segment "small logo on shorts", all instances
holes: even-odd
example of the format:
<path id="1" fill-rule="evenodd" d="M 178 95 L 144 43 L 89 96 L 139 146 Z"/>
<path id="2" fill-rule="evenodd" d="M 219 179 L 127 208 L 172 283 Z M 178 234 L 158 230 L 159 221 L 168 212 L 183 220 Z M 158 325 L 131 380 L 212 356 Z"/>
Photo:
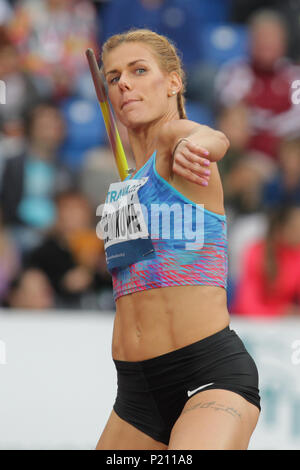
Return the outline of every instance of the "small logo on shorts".
<path id="1" fill-rule="evenodd" d="M 203 389 L 211 385 L 213 385 L 213 383 L 209 383 L 199 387 L 198 388 L 191 391 L 187 391 L 188 398 L 189 397 L 191 396 L 198 391 Z"/>

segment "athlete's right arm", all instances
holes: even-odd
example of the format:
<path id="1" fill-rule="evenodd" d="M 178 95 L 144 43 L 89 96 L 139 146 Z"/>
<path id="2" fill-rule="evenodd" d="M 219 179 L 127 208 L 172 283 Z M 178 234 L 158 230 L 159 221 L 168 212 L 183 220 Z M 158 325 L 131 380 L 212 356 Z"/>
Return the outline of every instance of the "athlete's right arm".
<path id="1" fill-rule="evenodd" d="M 216 162 L 224 156 L 229 146 L 229 141 L 223 133 L 206 126 L 184 119 L 168 121 L 161 127 L 157 143 L 157 164 L 160 174 L 167 180 L 173 177 L 173 173 L 193 183 L 203 184 L 203 180 L 207 179 L 206 172 L 210 162 Z"/>

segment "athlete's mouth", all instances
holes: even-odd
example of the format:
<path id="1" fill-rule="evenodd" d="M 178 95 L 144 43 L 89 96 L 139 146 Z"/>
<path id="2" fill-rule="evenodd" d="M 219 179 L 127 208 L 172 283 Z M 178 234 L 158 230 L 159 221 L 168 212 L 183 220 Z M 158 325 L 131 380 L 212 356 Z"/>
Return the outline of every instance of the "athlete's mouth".
<path id="1" fill-rule="evenodd" d="M 121 110 L 122 109 L 127 105 L 131 103 L 139 101 L 139 100 L 134 99 L 131 99 L 124 101 L 121 106 Z"/>

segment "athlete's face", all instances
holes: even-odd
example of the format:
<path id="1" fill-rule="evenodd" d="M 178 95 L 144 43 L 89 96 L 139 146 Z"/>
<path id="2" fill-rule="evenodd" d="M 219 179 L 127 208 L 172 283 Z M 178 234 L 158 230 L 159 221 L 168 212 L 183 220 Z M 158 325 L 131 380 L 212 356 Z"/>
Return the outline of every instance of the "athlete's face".
<path id="1" fill-rule="evenodd" d="M 168 116 L 172 116 L 177 113 L 176 94 L 171 93 L 174 91 L 177 93 L 181 87 L 180 79 L 176 73 L 168 74 L 162 71 L 156 58 L 150 48 L 140 43 L 123 43 L 108 53 L 104 61 L 104 71 L 108 87 L 108 94 L 116 115 L 125 126 L 132 129 L 146 125 L 164 118 L 168 120 Z"/>

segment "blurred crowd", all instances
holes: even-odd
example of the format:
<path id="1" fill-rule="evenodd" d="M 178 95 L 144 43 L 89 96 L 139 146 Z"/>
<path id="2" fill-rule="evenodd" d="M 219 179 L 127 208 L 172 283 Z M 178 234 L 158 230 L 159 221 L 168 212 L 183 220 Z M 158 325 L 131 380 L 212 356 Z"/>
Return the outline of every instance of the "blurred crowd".
<path id="1" fill-rule="evenodd" d="M 96 208 L 103 202 L 110 182 L 116 180 L 117 175 L 84 51 L 90 46 L 98 56 L 107 36 L 135 27 L 147 27 L 169 37 L 181 52 L 187 79 L 186 108 L 189 119 L 221 129 L 229 138 L 231 145 L 225 157 L 218 164 L 223 184 L 229 243 L 228 308 L 233 315 L 264 317 L 300 316 L 300 104 L 292 97 L 300 74 L 300 1 L 250 0 L 0 0 L 0 305 L 5 308 L 36 309 L 114 310 L 111 279 L 107 271 L 102 241 L 96 235 Z M 132 156 L 125 129 L 119 124 L 120 133 L 130 165 Z"/>

